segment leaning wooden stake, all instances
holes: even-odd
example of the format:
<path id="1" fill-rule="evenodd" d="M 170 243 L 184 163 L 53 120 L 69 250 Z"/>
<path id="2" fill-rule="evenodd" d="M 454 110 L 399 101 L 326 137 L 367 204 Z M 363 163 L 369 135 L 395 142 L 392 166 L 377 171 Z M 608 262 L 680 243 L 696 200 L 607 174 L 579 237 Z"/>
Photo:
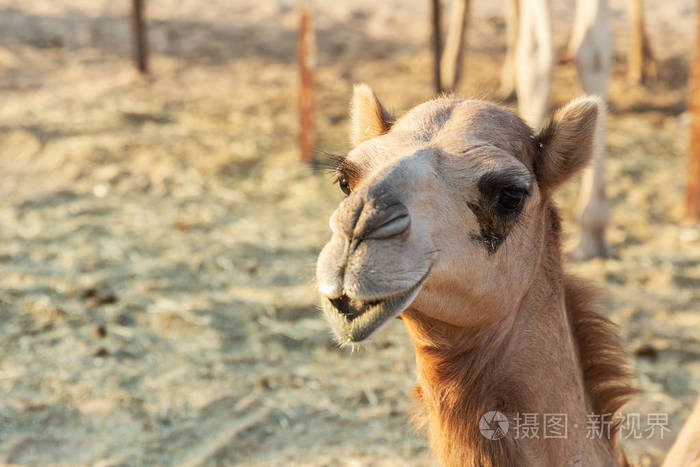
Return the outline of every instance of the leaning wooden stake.
<path id="1" fill-rule="evenodd" d="M 431 0 L 431 24 L 432 36 L 433 58 L 433 80 L 436 94 L 442 93 L 441 67 L 440 63 L 441 59 L 441 15 L 440 0 Z"/>
<path id="2" fill-rule="evenodd" d="M 313 69 L 315 65 L 315 51 L 314 34 L 311 15 L 305 0 L 299 0 L 299 7 L 298 55 L 299 79 L 298 109 L 299 113 L 299 145 L 302 159 L 306 162 L 312 162 L 314 141 L 313 126 Z"/>
<path id="3" fill-rule="evenodd" d="M 515 72 L 516 62 L 516 50 L 519 33 L 519 0 L 507 0 L 506 6 L 506 52 L 501 71 L 501 82 L 499 92 L 502 99 L 510 99 L 515 96 L 516 70 Z"/>
<path id="4" fill-rule="evenodd" d="M 691 85 L 688 104 L 691 116 L 687 166 L 686 218 L 695 221 L 700 220 L 700 18 L 698 18 L 697 24 L 695 58 L 692 67 Z M 698 2 L 700 8 L 700 0 Z"/>
<path id="5" fill-rule="evenodd" d="M 146 28 L 144 18 L 144 6 L 145 0 L 132 0 L 132 21 L 133 51 L 134 59 L 137 69 L 142 73 L 148 73 L 148 47 L 146 35 Z"/>
<path id="6" fill-rule="evenodd" d="M 441 86 L 442 90 L 450 92 L 455 90 L 458 84 L 460 78 L 467 32 L 469 4 L 469 0 L 453 0 L 453 4 L 447 36 L 441 58 L 441 74 L 442 82 Z"/>
<path id="7" fill-rule="evenodd" d="M 642 0 L 628 0 L 628 7 L 632 28 L 632 35 L 631 42 L 628 52 L 628 63 L 627 78 L 630 83 L 636 84 L 640 84 L 649 79 L 653 79 L 656 74 L 656 68 L 653 55 L 645 25 L 644 13 Z"/>

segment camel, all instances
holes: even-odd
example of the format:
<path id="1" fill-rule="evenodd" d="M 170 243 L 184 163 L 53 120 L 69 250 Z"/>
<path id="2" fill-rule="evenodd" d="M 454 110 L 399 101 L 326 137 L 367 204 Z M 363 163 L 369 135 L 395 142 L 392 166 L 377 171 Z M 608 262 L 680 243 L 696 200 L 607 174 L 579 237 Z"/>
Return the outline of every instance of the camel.
<path id="1" fill-rule="evenodd" d="M 332 236 L 318 257 L 316 277 L 324 314 L 341 345 L 359 343 L 395 316 L 404 323 L 416 352 L 417 378 L 414 394 L 421 404 L 416 419 L 427 428 L 431 448 L 445 466 L 621 465 L 624 461 L 615 448 L 616 423 L 605 424 L 605 417 L 613 417 L 633 393 L 624 354 L 612 323 L 596 311 L 596 290 L 582 280 L 563 272 L 559 216 L 551 198 L 556 189 L 584 167 L 594 155 L 602 102 L 598 97 L 577 98 L 555 113 L 549 124 L 537 133 L 511 111 L 483 101 L 441 98 L 419 105 L 398 120 L 384 108 L 368 85 L 357 85 L 354 90 L 352 110 L 352 151 L 336 163 L 335 180 L 346 196 L 330 219 Z M 567 438 L 519 439 L 510 430 L 499 439 L 486 438 L 480 430 L 480 418 L 493 411 L 503 414 L 513 427 L 521 413 L 567 414 Z M 587 440 L 591 414 L 597 414 L 602 436 Z"/>
<path id="2" fill-rule="evenodd" d="M 509 61 L 515 64 L 515 84 L 520 115 L 530 124 L 537 127 L 543 123 L 549 104 L 555 59 L 551 20 L 551 5 L 549 0 L 521 0 L 519 6 L 511 2 L 510 10 L 517 9 L 517 13 L 510 12 L 511 21 L 514 14 L 518 17 L 517 33 L 510 32 L 515 38 L 517 46 L 511 44 L 515 57 Z M 611 59 L 609 13 L 607 0 L 577 0 L 574 24 L 569 46 L 571 55 L 574 59 L 584 93 L 600 96 L 605 99 L 608 87 Z M 585 171 L 577 209 L 581 229 L 578 244 L 573 251 L 575 255 L 582 258 L 605 256 L 609 253 L 605 238 L 605 230 L 610 218 L 610 204 L 605 193 L 605 144 L 599 144 L 594 149 L 592 165 Z M 604 141 L 605 127 L 605 111 L 601 108 L 597 128 L 599 141 Z"/>
<path id="3" fill-rule="evenodd" d="M 517 94 L 519 115 L 536 128 L 541 125 L 548 110 L 555 61 L 551 14 L 551 0 L 506 0 L 506 53 L 501 72 L 500 94 L 507 99 Z M 611 52 L 608 0 L 576 0 L 575 18 L 569 48 L 577 67 L 579 79 L 585 93 L 606 97 L 610 70 Z M 573 256 L 583 259 L 609 255 L 609 248 L 605 240 L 605 231 L 610 219 L 610 205 L 605 192 L 605 148 L 601 143 L 594 154 L 592 167 L 585 173 L 577 207 L 581 230 L 577 244 L 571 251 Z M 453 0 L 448 32 L 443 49 L 440 30 L 441 0 L 431 0 L 432 45 L 434 50 L 434 82 L 438 93 L 455 91 L 460 78 L 469 12 L 470 0 Z M 640 84 L 655 77 L 656 69 L 645 25 L 642 0 L 628 0 L 628 8 L 632 29 L 631 45 L 628 50 L 628 81 L 632 84 Z M 599 129 L 600 137 L 604 137 L 605 118 L 601 110 Z"/>
<path id="4" fill-rule="evenodd" d="M 532 126 L 539 127 L 544 121 L 549 105 L 555 61 L 551 14 L 551 0 L 508 0 L 506 7 L 506 54 L 501 73 L 501 94 L 507 97 L 517 93 L 519 114 Z M 611 52 L 608 0 L 577 0 L 574 23 L 569 48 L 576 64 L 580 82 L 585 93 L 606 97 L 610 72 Z M 610 204 L 605 193 L 605 145 L 599 145 L 595 150 L 592 167 L 585 173 L 577 209 L 581 230 L 578 242 L 572 252 L 575 257 L 584 258 L 609 255 L 609 248 L 605 240 L 605 231 L 610 218 Z M 449 30 L 442 55 L 436 66 L 436 82 L 439 90 L 453 91 L 459 80 L 469 5 L 469 0 L 454 0 Z M 628 7 L 633 28 L 632 41 L 628 56 L 628 80 L 632 83 L 640 83 L 655 74 L 654 62 L 645 28 L 642 0 L 628 0 Z M 436 49 L 436 58 L 440 55 L 439 26 L 433 32 L 433 42 Z M 600 138 L 604 137 L 605 118 L 602 110 L 599 124 Z M 433 0 L 433 24 L 439 15 L 438 0 Z"/>
<path id="5" fill-rule="evenodd" d="M 690 467 L 700 467 L 700 398 L 699 398 L 692 413 L 681 430 L 679 435 L 668 454 L 664 462 L 663 467 L 677 467 L 681 466 Z"/>

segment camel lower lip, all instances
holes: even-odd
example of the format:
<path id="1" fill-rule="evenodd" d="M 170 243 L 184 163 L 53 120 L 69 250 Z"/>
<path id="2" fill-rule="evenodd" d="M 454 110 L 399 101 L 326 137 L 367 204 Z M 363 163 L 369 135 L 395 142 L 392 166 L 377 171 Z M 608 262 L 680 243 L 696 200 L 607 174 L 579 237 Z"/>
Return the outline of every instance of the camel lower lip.
<path id="1" fill-rule="evenodd" d="M 336 299 L 323 298 L 323 312 L 341 342 L 359 342 L 367 338 L 378 328 L 390 319 L 396 317 L 406 309 L 416 297 L 427 277 L 427 272 L 423 278 L 414 285 L 404 290 L 382 298 L 367 301 L 353 300 L 346 296 L 342 296 Z"/>

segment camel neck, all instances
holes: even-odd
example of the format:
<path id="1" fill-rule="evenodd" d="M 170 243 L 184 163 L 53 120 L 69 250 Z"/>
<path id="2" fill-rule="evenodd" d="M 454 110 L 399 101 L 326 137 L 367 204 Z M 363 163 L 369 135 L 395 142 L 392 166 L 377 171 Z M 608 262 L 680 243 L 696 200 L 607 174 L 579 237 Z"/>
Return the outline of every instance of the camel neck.
<path id="1" fill-rule="evenodd" d="M 526 465 L 575 465 L 580 461 L 585 465 L 605 457 L 609 465 L 613 463 L 608 445 L 593 446 L 586 438 L 587 415 L 590 411 L 573 331 L 566 309 L 563 277 L 557 251 L 550 252 L 538 265 L 532 285 L 518 305 L 518 309 L 502 320 L 485 326 L 458 328 L 408 311 L 403 318 L 416 351 L 418 377 L 415 392 L 422 405 L 422 413 L 432 447 L 446 466 L 471 465 L 495 466 Z M 502 439 L 493 440 L 484 435 L 479 428 L 480 418 L 490 411 L 498 411 L 508 419 L 510 429 Z M 567 424 L 563 427 L 545 435 L 545 423 L 563 421 Z M 527 434 L 521 429 L 524 421 L 529 421 Z"/>

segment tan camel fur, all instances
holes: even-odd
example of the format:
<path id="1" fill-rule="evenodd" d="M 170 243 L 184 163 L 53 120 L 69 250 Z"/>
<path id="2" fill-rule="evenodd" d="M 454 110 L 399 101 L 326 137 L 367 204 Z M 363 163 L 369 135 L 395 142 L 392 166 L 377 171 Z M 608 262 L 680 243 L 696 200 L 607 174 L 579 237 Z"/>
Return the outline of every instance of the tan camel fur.
<path id="1" fill-rule="evenodd" d="M 537 134 L 518 117 L 503 108 L 477 100 L 438 99 L 418 106 L 396 122 L 366 85 L 356 86 L 353 101 L 353 150 L 337 164 L 337 182 L 347 195 L 331 218 L 332 237 L 321 253 L 317 265 L 317 278 L 326 316 L 341 342 L 360 342 L 391 318 L 401 316 L 415 347 L 418 376 L 415 391 L 434 452 L 446 466 L 571 465 L 617 465 L 614 443 L 616 427 L 597 439 L 586 439 L 589 413 L 613 416 L 631 393 L 623 353 L 611 323 L 594 310 L 595 292 L 580 280 L 564 274 L 561 261 L 559 216 L 551 200 L 554 190 L 589 163 L 594 151 L 596 127 L 601 105 L 598 97 L 574 100 L 555 114 L 550 124 Z M 500 411 L 512 421 L 521 413 L 568 414 L 567 439 L 516 439 L 511 431 L 501 440 L 488 440 L 478 431 L 479 418 L 490 409 Z"/>
<path id="2" fill-rule="evenodd" d="M 694 410 L 683 427 L 677 439 L 666 457 L 663 467 L 700 467 L 700 397 L 696 402 Z"/>

